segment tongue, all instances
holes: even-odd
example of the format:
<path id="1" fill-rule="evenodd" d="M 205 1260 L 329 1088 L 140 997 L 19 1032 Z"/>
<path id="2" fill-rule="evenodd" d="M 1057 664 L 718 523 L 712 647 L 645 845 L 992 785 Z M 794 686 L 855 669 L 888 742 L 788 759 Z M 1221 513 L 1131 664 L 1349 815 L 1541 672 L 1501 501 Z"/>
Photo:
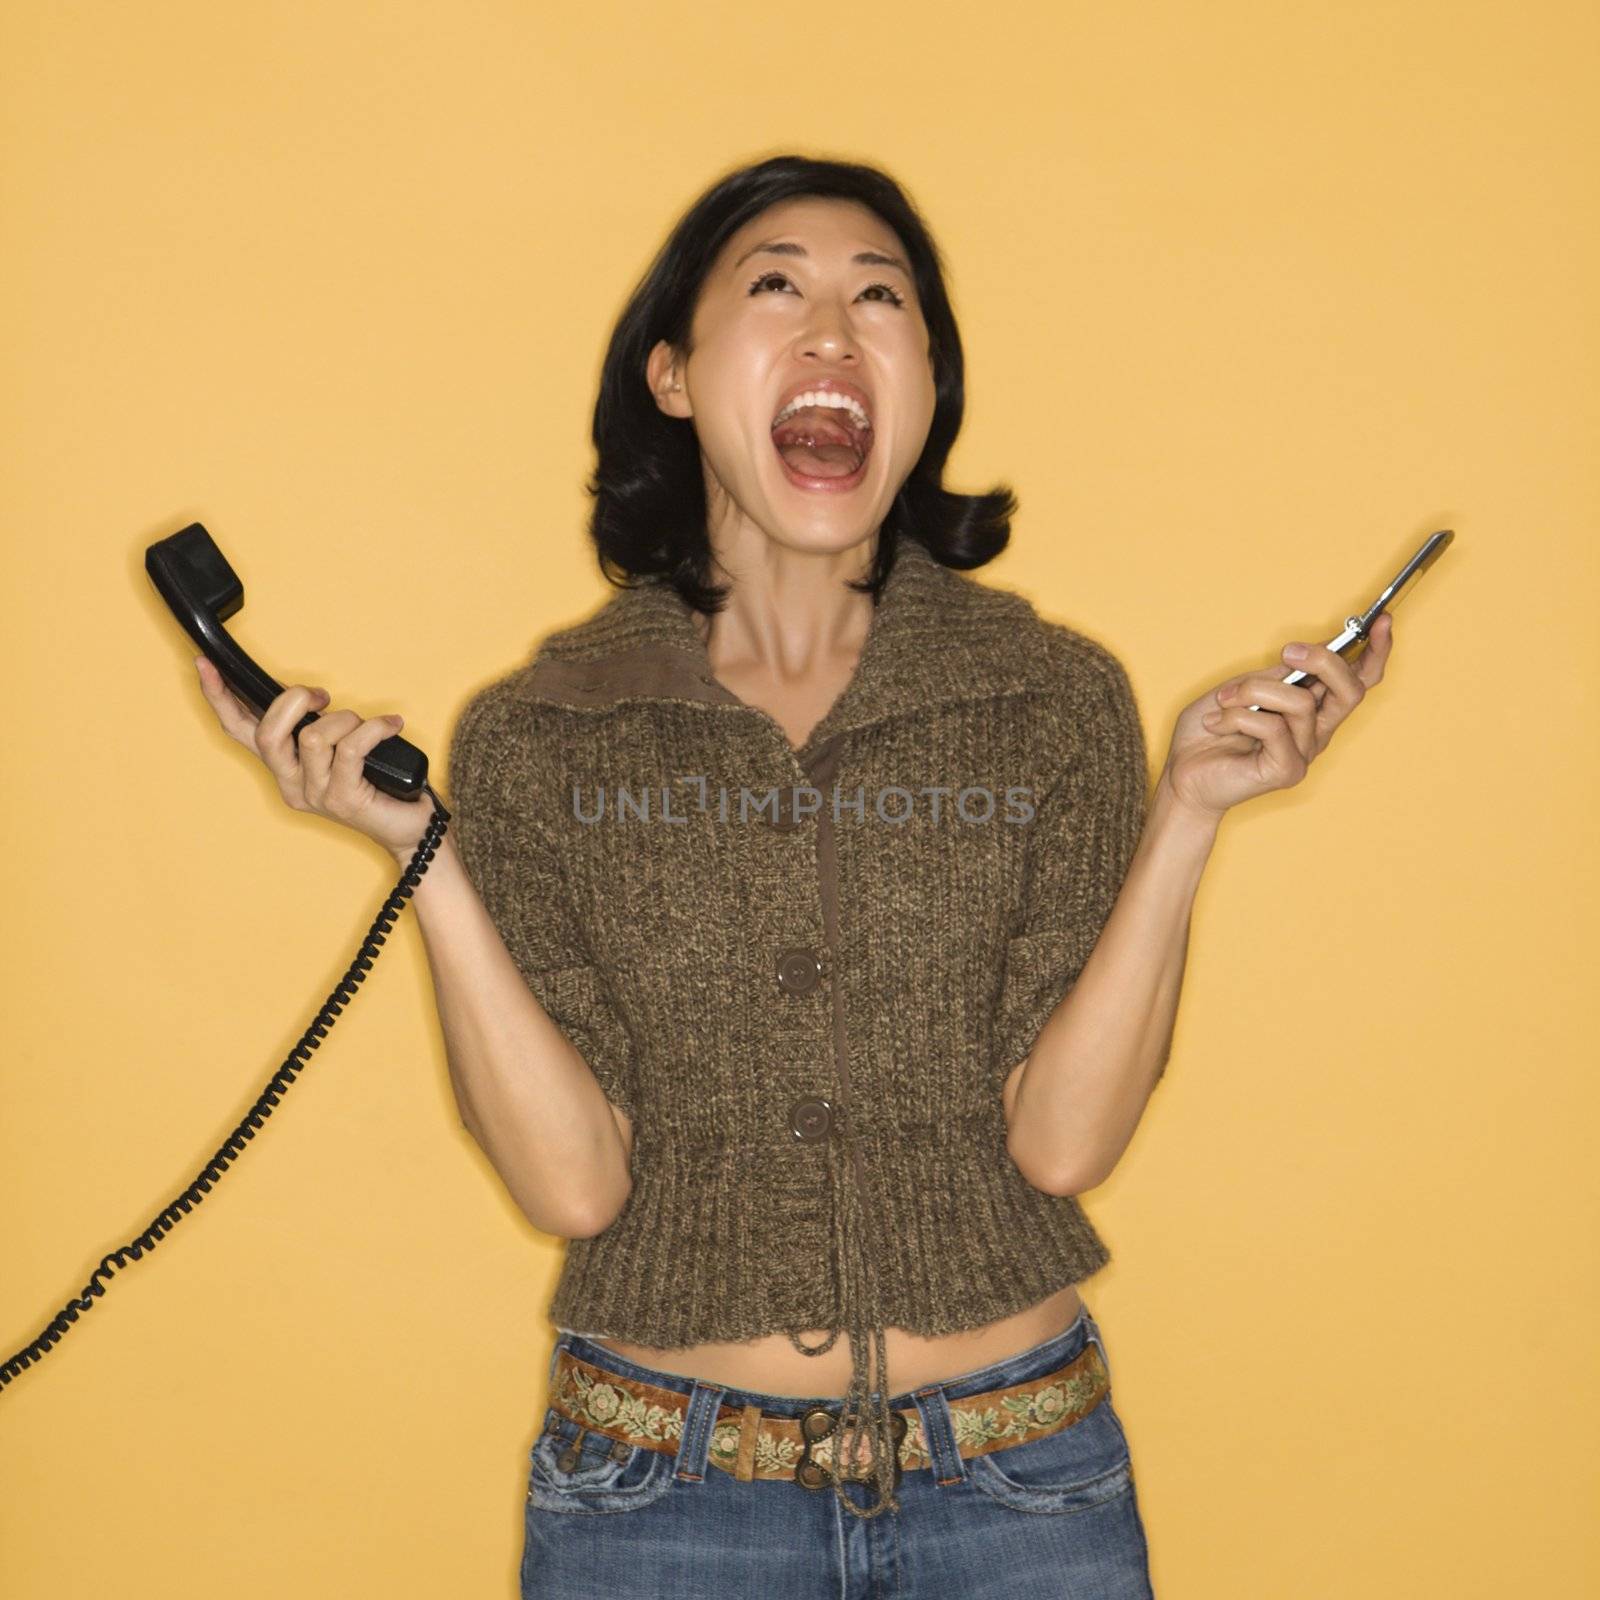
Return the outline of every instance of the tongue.
<path id="1" fill-rule="evenodd" d="M 774 445 L 792 470 L 798 474 L 823 478 L 844 477 L 856 471 L 865 458 L 864 451 L 853 430 L 839 419 L 835 407 L 811 406 L 797 411 L 772 433 Z"/>
<path id="2" fill-rule="evenodd" d="M 780 453 L 792 471 L 800 475 L 822 478 L 841 478 L 854 472 L 860 464 L 859 454 L 852 446 L 819 443 L 809 446 L 803 443 L 778 446 Z"/>

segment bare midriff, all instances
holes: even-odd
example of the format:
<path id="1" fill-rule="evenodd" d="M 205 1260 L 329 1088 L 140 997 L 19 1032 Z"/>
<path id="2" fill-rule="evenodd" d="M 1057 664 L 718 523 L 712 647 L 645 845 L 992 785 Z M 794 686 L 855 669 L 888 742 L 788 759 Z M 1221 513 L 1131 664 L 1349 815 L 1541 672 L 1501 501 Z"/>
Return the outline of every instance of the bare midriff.
<path id="1" fill-rule="evenodd" d="M 714 1342 L 669 1349 L 656 1348 L 607 1337 L 590 1341 L 641 1365 L 731 1388 L 789 1397 L 842 1398 L 849 1386 L 852 1357 L 848 1336 L 842 1332 L 829 1351 L 810 1357 L 795 1349 L 785 1332 L 741 1342 Z M 953 1378 L 1011 1357 L 1068 1329 L 1083 1303 L 1075 1285 L 1069 1285 L 1034 1305 L 997 1321 L 950 1335 L 923 1337 L 893 1326 L 885 1330 L 888 1378 L 896 1393 Z M 799 1336 L 805 1344 L 821 1343 L 829 1331 L 817 1328 Z"/>

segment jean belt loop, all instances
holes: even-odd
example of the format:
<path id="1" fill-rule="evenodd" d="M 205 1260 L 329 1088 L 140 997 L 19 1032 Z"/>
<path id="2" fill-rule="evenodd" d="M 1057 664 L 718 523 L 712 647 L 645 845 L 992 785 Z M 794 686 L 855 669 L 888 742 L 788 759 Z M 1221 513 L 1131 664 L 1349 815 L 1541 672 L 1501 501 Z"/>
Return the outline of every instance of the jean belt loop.
<path id="1" fill-rule="evenodd" d="M 697 1483 L 703 1481 L 707 1470 L 709 1446 L 725 1387 L 705 1383 L 695 1378 L 689 1397 L 675 1464 L 675 1474 L 678 1482 Z"/>
<path id="2" fill-rule="evenodd" d="M 1108 1386 L 1110 1381 L 1111 1369 L 1104 1339 L 1099 1326 L 1092 1313 L 1085 1305 L 1084 1313 L 1087 1336 L 1098 1348 L 1102 1362 L 1105 1366 Z"/>
<path id="3" fill-rule="evenodd" d="M 933 1384 L 914 1391 L 913 1395 L 920 1417 L 925 1447 L 928 1452 L 935 1482 L 942 1488 L 962 1483 L 966 1477 L 966 1467 L 955 1438 L 951 1411 L 942 1385 Z"/>

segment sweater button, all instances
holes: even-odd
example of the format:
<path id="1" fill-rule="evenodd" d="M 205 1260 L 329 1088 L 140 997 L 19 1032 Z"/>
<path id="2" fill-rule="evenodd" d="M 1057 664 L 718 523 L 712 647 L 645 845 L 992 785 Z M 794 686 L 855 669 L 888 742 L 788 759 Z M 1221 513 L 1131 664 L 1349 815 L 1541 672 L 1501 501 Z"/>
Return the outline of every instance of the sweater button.
<path id="1" fill-rule="evenodd" d="M 822 964 L 815 952 L 806 948 L 791 948 L 780 952 L 777 962 L 777 984 L 784 993 L 797 995 L 808 993 L 816 987 L 822 975 Z"/>
<path id="2" fill-rule="evenodd" d="M 832 1109 L 826 1100 L 808 1097 L 797 1101 L 792 1107 L 790 1113 L 790 1128 L 797 1140 L 812 1142 L 826 1138 L 832 1126 Z"/>
<path id="3" fill-rule="evenodd" d="M 758 813 L 762 821 L 772 830 L 778 832 L 789 832 L 801 827 L 801 821 L 794 807 L 794 795 L 792 788 L 778 791 L 774 808 L 770 813 L 763 808 Z"/>

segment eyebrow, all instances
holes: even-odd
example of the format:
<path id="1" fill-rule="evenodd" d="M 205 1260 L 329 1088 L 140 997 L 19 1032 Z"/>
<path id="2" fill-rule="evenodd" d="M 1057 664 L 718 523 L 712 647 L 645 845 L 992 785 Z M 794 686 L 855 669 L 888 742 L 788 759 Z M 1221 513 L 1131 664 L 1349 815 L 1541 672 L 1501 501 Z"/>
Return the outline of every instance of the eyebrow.
<path id="1" fill-rule="evenodd" d="M 751 248 L 734 265 L 736 269 L 757 252 L 806 258 L 810 254 L 803 245 L 788 241 L 768 241 Z M 910 269 L 899 257 L 865 249 L 851 257 L 853 263 L 897 268 L 910 277 Z"/>

